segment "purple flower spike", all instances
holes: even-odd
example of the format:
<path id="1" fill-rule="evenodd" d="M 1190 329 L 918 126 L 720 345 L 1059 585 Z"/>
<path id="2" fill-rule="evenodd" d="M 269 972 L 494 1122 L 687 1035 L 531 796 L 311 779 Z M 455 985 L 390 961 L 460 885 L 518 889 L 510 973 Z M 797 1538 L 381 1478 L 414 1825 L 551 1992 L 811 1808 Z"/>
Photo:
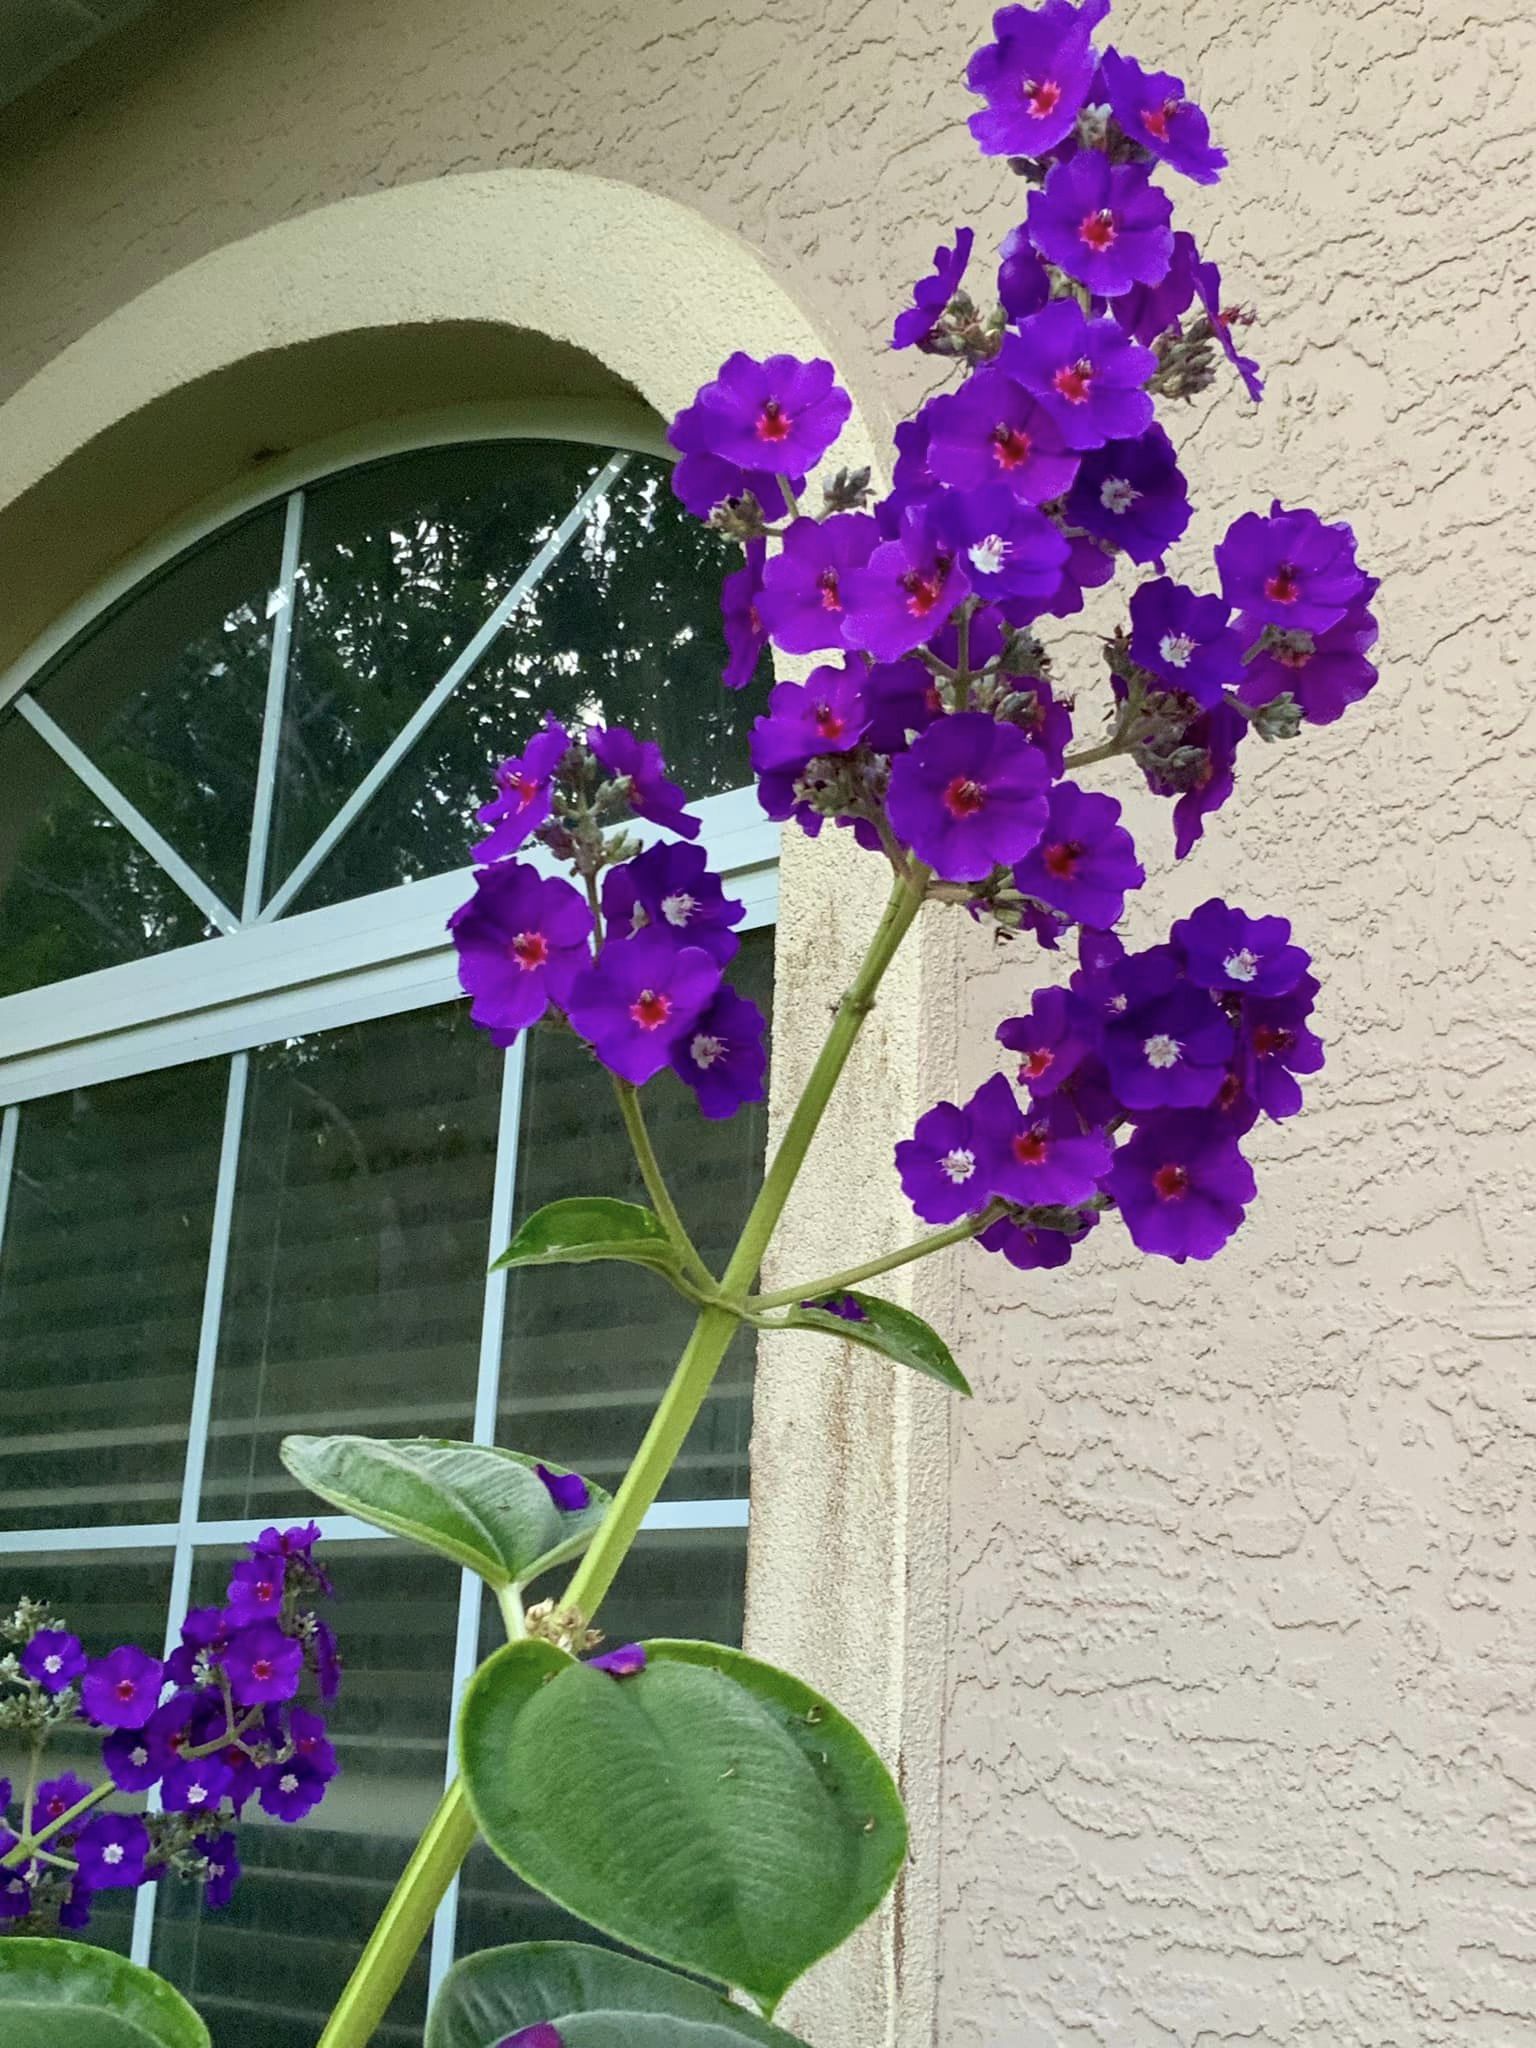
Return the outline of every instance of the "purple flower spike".
<path id="1" fill-rule="evenodd" d="M 756 539 L 746 543 L 744 565 L 723 580 L 721 593 L 722 623 L 728 658 L 721 675 L 724 686 L 735 691 L 746 687 L 753 679 L 768 639 L 760 607 L 767 541 Z"/>
<path id="2" fill-rule="evenodd" d="M 477 820 L 491 828 L 489 836 L 474 849 L 474 859 L 480 863 L 494 862 L 515 853 L 552 814 L 554 780 L 571 744 L 570 734 L 556 720 L 546 718 L 543 730 L 530 740 L 522 755 L 502 760 L 496 771 L 497 795 L 476 811 Z"/>
<path id="3" fill-rule="evenodd" d="M 1211 1258 L 1241 1225 L 1245 1207 L 1257 1193 L 1253 1172 L 1233 1137 L 1210 1117 L 1197 1114 L 1173 1114 L 1150 1118 L 1117 1150 L 1105 1187 L 1119 1207 L 1132 1240 L 1140 1250 L 1182 1262 Z"/>
<path id="4" fill-rule="evenodd" d="M 1078 1114 L 1062 1099 L 1032 1103 L 1022 1110 L 1006 1077 L 994 1075 L 978 1089 L 966 1108 L 973 1127 L 983 1138 L 991 1165 L 990 1192 L 1025 1207 L 1066 1206 L 1091 1199 L 1110 1163 L 1111 1145 L 1100 1131 L 1084 1131 Z"/>
<path id="5" fill-rule="evenodd" d="M 927 348 L 947 307 L 961 286 L 974 242 L 974 231 L 967 226 L 957 229 L 953 247 L 942 245 L 934 251 L 934 270 L 913 287 L 912 304 L 896 318 L 890 346 L 898 350 L 910 347 Z"/>
<path id="6" fill-rule="evenodd" d="M 822 520 L 797 519 L 785 533 L 782 549 L 764 571 L 758 609 L 765 630 L 776 646 L 791 653 L 810 653 L 842 647 L 846 606 L 843 585 L 849 571 L 863 568 L 881 537 L 876 521 L 869 514 L 845 513 Z"/>
<path id="7" fill-rule="evenodd" d="M 235 1701 L 242 1706 L 289 1700 L 297 1692 L 303 1668 L 303 1647 L 271 1622 L 259 1622 L 232 1635 L 221 1662 L 229 1680 Z"/>
<path id="8" fill-rule="evenodd" d="M 674 1072 L 695 1092 L 701 1113 L 711 1121 L 732 1117 L 744 1104 L 762 1100 L 766 1091 L 766 1022 L 758 1006 L 723 985 L 694 1025 L 676 1042 L 671 1061 Z"/>
<path id="9" fill-rule="evenodd" d="M 1142 584 L 1130 597 L 1131 658 L 1173 690 L 1185 693 L 1206 709 L 1220 702 L 1224 689 L 1244 676 L 1242 639 L 1229 625 L 1229 607 L 1220 597 L 1204 597 L 1166 577 Z"/>
<path id="10" fill-rule="evenodd" d="M 524 2028 L 494 2044 L 494 2048 L 565 2048 L 564 2040 L 557 2027 L 553 2023 L 545 2021 Z"/>
<path id="11" fill-rule="evenodd" d="M 590 1668 L 602 1671 L 619 1680 L 633 1677 L 644 1671 L 647 1663 L 646 1653 L 642 1645 L 636 1643 L 625 1645 L 586 1661 Z"/>
<path id="12" fill-rule="evenodd" d="M 668 438 L 684 454 L 706 454 L 745 470 L 802 477 L 816 466 L 840 434 L 853 408 L 849 394 L 836 384 L 833 364 L 821 359 L 805 361 L 784 353 L 760 361 L 738 351 L 727 359 L 715 380 L 700 389 L 693 405 L 677 416 Z"/>
<path id="13" fill-rule="evenodd" d="M 911 1138 L 900 1141 L 895 1148 L 895 1162 L 903 1191 L 921 1220 L 946 1225 L 982 1210 L 990 1198 L 993 1161 L 970 1110 L 946 1101 L 938 1104 L 918 1119 Z"/>
<path id="14" fill-rule="evenodd" d="M 923 505 L 913 505 L 902 514 L 899 534 L 875 548 L 865 568 L 849 571 L 845 582 L 847 615 L 842 633 L 847 646 L 868 652 L 881 661 L 893 661 L 928 641 L 944 624 L 953 608 L 971 593 L 963 562 Z"/>
<path id="15" fill-rule="evenodd" d="M 650 926 L 684 944 L 701 947 L 723 966 L 736 954 L 740 943 L 733 929 L 746 915 L 744 904 L 725 895 L 720 879 L 708 869 L 706 852 L 696 845 L 672 842 L 655 845 L 608 870 L 603 886 L 602 905 L 608 931 L 615 938 L 629 935 Z"/>
<path id="16" fill-rule="evenodd" d="M 1111 48 L 1106 50 L 1101 61 L 1101 76 L 1113 115 L 1128 138 L 1183 175 L 1203 184 L 1215 183 L 1228 162 L 1225 153 L 1211 143 L 1207 118 L 1200 106 L 1187 99 L 1183 81 L 1170 73 L 1151 72 Z"/>
<path id="17" fill-rule="evenodd" d="M 1112 299 L 1137 285 L 1156 286 L 1166 275 L 1173 256 L 1172 207 L 1167 196 L 1151 184 L 1148 166 L 1137 164 L 1111 165 L 1102 151 L 1086 150 L 1051 169 L 1043 188 L 1031 193 L 1026 218 L 1031 238 L 1041 254 L 1098 295 Z"/>
<path id="18" fill-rule="evenodd" d="M 1187 528 L 1191 514 L 1186 482 L 1178 466 L 1172 441 L 1156 423 L 1135 440 L 1112 442 L 1086 455 L 1067 500 L 1068 517 L 1092 534 L 1120 549 L 1136 562 L 1156 562 Z"/>
<path id="19" fill-rule="evenodd" d="M 143 1881 L 151 1841 L 144 1821 L 135 1815 L 104 1813 L 90 1819 L 77 1836 L 73 1853 L 78 1865 L 80 1882 L 91 1890 L 136 1886 Z"/>
<path id="20" fill-rule="evenodd" d="M 1093 81 L 1097 61 L 1091 43 L 1092 30 L 1109 10 L 1109 0 L 1086 0 L 1077 8 L 1061 0 L 1050 0 L 1037 10 L 1017 5 L 1001 7 L 993 17 L 994 42 L 977 50 L 970 59 L 965 80 L 970 90 L 987 102 L 984 109 L 970 116 L 969 129 L 985 155 L 1040 157 L 1071 136 Z"/>
<path id="21" fill-rule="evenodd" d="M 1268 516 L 1248 512 L 1234 522 L 1215 552 L 1224 597 L 1241 613 L 1243 629 L 1265 626 L 1319 633 L 1336 624 L 1365 593 L 1368 580 L 1356 561 L 1355 535 L 1347 523 L 1326 524 L 1310 509 L 1285 510 L 1277 499 Z"/>
<path id="22" fill-rule="evenodd" d="M 590 751 L 613 779 L 628 783 L 628 799 L 635 814 L 689 839 L 697 838 L 701 829 L 699 820 L 686 812 L 687 794 L 667 777 L 660 747 L 652 742 L 640 741 L 626 727 L 589 727 L 586 737 Z"/>
<path id="23" fill-rule="evenodd" d="M 591 1501 L 590 1489 L 584 1479 L 577 1473 L 555 1473 L 540 1462 L 535 1465 L 535 1473 L 545 1487 L 555 1507 L 562 1513 L 574 1513 L 586 1509 Z"/>
<path id="24" fill-rule="evenodd" d="M 1295 631 L 1277 633 L 1246 668 L 1236 694 L 1245 703 L 1259 707 L 1286 693 L 1293 695 L 1306 722 L 1319 725 L 1335 722 L 1349 706 L 1363 698 L 1375 685 L 1379 673 L 1368 655 L 1378 636 L 1377 622 L 1364 601 L 1355 603 L 1336 624 L 1319 633 Z M 1367 578 L 1367 600 L 1377 587 L 1375 579 Z"/>
<path id="25" fill-rule="evenodd" d="M 599 1060 L 612 1072 L 638 1086 L 647 1081 L 669 1062 L 676 1043 L 695 1025 L 719 988 L 720 967 L 700 946 L 679 945 L 658 930 L 649 927 L 631 937 L 607 943 L 598 961 L 574 979 L 567 1011 L 576 1030 L 591 1043 Z"/>
<path id="26" fill-rule="evenodd" d="M 1023 502 L 1038 504 L 1054 499 L 1069 487 L 1078 464 L 1057 420 L 1022 383 L 999 367 L 977 370 L 960 390 L 933 398 L 924 410 L 929 426 L 929 464 L 936 479 L 964 490 L 994 482 L 1003 482 Z"/>
<path id="27" fill-rule="evenodd" d="M 1022 732 L 978 713 L 949 716 L 931 725 L 893 765 L 888 800 L 889 818 L 898 835 L 942 880 L 982 880 L 995 866 L 1021 859 L 1037 842 L 1048 811 L 1044 792 L 1049 777 L 1043 757 Z"/>
<path id="28" fill-rule="evenodd" d="M 79 1639 L 66 1631 L 45 1629 L 37 1632 L 20 1652 L 18 1663 L 23 1674 L 51 1695 L 62 1691 L 83 1674 L 87 1665 L 87 1659 Z"/>
<path id="29" fill-rule="evenodd" d="M 1154 406 L 1145 386 L 1158 365 L 1152 351 L 1129 337 L 1113 319 L 1089 319 L 1075 300 L 1054 301 L 1020 324 L 1005 340 L 997 364 L 1039 398 L 1056 423 L 1070 449 L 1087 449 L 1138 436 L 1153 422 Z"/>
<path id="30" fill-rule="evenodd" d="M 1047 819 L 1038 845 L 1013 870 L 1018 889 L 1080 924 L 1105 929 L 1119 920 L 1127 891 L 1140 887 L 1146 878 L 1130 833 L 1119 823 L 1121 804 L 1106 794 L 1085 791 L 1068 780 L 1051 788 Z"/>
<path id="31" fill-rule="evenodd" d="M 1186 918 L 1172 925 L 1171 940 L 1183 952 L 1186 974 L 1196 985 L 1221 993 L 1270 998 L 1283 995 L 1295 988 L 1310 965 L 1310 955 L 1292 942 L 1290 921 L 1278 916 L 1253 918 L 1219 898 L 1211 898 Z"/>
<path id="32" fill-rule="evenodd" d="M 140 1728 L 148 1721 L 158 1703 L 164 1677 L 163 1663 L 133 1646 L 121 1646 L 88 1667 L 81 1689 L 83 1708 L 88 1718 L 107 1728 Z"/>
<path id="33" fill-rule="evenodd" d="M 449 926 L 457 952 L 460 984 L 473 999 L 471 1019 L 506 1043 L 542 1017 L 552 1002 L 562 1005 L 575 975 L 587 960 L 592 924 L 590 908 L 571 884 L 560 878 L 542 876 L 526 864 L 510 861 L 478 872 L 474 896 L 451 915 Z"/>

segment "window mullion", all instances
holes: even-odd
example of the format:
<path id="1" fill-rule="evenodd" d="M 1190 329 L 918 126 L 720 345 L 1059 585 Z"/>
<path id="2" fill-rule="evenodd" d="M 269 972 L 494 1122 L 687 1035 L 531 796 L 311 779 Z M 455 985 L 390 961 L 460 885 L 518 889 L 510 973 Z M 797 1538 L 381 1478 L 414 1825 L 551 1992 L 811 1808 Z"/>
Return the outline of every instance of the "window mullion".
<path id="1" fill-rule="evenodd" d="M 278 586 L 274 595 L 272 642 L 242 904 L 242 925 L 252 924 L 260 910 L 273 814 L 279 749 L 283 722 L 305 498 L 303 490 L 295 490 L 287 500 Z"/>

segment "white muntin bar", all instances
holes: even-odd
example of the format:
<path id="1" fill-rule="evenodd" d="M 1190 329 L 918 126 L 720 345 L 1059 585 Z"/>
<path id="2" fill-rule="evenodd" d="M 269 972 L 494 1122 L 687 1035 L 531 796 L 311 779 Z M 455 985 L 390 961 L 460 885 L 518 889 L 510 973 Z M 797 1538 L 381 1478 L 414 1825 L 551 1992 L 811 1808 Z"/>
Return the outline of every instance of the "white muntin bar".
<path id="1" fill-rule="evenodd" d="M 626 452 L 612 456 L 476 633 L 325 828 L 259 912 L 255 922 L 266 923 L 280 916 L 309 880 L 440 711 L 544 573 L 561 554 L 631 458 Z"/>
<path id="2" fill-rule="evenodd" d="M 278 585 L 272 595 L 272 641 L 241 912 L 242 924 L 251 924 L 260 909 L 271 829 L 293 625 L 304 503 L 304 491 L 297 490 L 287 499 Z"/>
<path id="3" fill-rule="evenodd" d="M 0 1254 L 3 1254 L 5 1233 L 19 1133 L 20 1110 L 16 1104 L 10 1104 L 0 1116 Z"/>
<path id="4" fill-rule="evenodd" d="M 31 696 L 24 692 L 15 697 L 14 708 L 100 802 L 213 924 L 226 933 L 237 929 L 240 920 L 84 752 Z"/>

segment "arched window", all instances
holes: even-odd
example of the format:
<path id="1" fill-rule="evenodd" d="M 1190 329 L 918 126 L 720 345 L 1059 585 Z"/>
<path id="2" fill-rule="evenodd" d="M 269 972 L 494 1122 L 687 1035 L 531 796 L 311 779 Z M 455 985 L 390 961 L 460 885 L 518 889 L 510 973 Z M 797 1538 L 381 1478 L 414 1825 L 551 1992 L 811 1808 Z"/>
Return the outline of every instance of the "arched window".
<path id="1" fill-rule="evenodd" d="M 686 1333 L 682 1304 L 626 1267 L 486 1277 L 487 1258 L 532 1207 L 577 1191 L 640 1192 L 606 1088 L 570 1038 L 536 1033 L 503 1056 L 469 1027 L 445 936 L 494 762 L 528 734 L 540 709 L 627 723 L 662 742 L 673 771 L 701 800 L 705 845 L 749 907 L 735 978 L 767 1008 L 777 845 L 744 787 L 747 703 L 721 690 L 717 592 L 725 545 L 678 511 L 657 454 L 503 434 L 364 461 L 263 499 L 179 548 L 19 673 L 0 715 L 0 1600 L 44 1593 L 99 1650 L 112 1630 L 153 1642 L 194 1602 L 220 1598 L 232 1548 L 267 1523 L 312 1512 L 275 1455 L 288 1430 L 493 1437 L 613 1481 L 625 1465 Z M 477 1585 L 345 1518 L 326 1515 L 348 1671 L 336 1724 L 345 1772 L 322 1812 L 292 1831 L 252 1814 L 241 1841 L 250 1874 L 222 1916 L 170 1883 L 96 1929 L 181 1984 L 222 2037 L 263 2048 L 308 2048 L 442 1783 L 453 1695 L 493 1636 Z M 605 1617 L 610 1631 L 730 1635 L 740 1627 L 751 1352 L 741 1345 Z M 764 1143 L 761 1111 L 705 1124 L 662 1077 L 653 1122 L 705 1253 L 734 1239 Z M 439 1921 L 430 1967 L 497 1940 L 568 1931 L 479 1853 Z M 426 2006 L 424 1957 L 379 2039 L 414 2041 Z"/>

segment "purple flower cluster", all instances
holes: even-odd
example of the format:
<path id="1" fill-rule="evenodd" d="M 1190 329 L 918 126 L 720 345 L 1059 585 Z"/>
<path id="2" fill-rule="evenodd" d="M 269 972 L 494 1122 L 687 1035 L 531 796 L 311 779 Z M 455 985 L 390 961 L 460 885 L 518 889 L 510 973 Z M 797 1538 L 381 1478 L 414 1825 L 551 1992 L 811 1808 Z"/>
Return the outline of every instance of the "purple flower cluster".
<path id="1" fill-rule="evenodd" d="M 281 1822 L 298 1822 L 318 1804 L 339 1767 L 322 1715 L 299 1700 L 307 1676 L 322 1705 L 336 1696 L 341 1669 L 334 1636 L 313 1602 L 333 1589 L 313 1554 L 320 1530 L 312 1524 L 263 1531 L 233 1570 L 224 1606 L 193 1609 L 183 1623 L 179 1643 L 164 1660 L 129 1644 L 89 1659 L 79 1639 L 31 1602 L 24 1602 L 2 1632 L 18 1643 L 7 1718 L 39 1741 L 73 1719 L 101 1729 L 102 1778 L 92 1785 L 69 1771 L 20 1789 L 0 1781 L 0 1919 L 12 1931 L 87 1927 L 95 1893 L 157 1880 L 173 1872 L 201 1883 L 211 1907 L 227 1904 L 241 1871 L 233 1827 L 250 1801 Z M 156 1793 L 155 1810 L 142 1813 L 103 1810 L 108 1797 Z"/>

